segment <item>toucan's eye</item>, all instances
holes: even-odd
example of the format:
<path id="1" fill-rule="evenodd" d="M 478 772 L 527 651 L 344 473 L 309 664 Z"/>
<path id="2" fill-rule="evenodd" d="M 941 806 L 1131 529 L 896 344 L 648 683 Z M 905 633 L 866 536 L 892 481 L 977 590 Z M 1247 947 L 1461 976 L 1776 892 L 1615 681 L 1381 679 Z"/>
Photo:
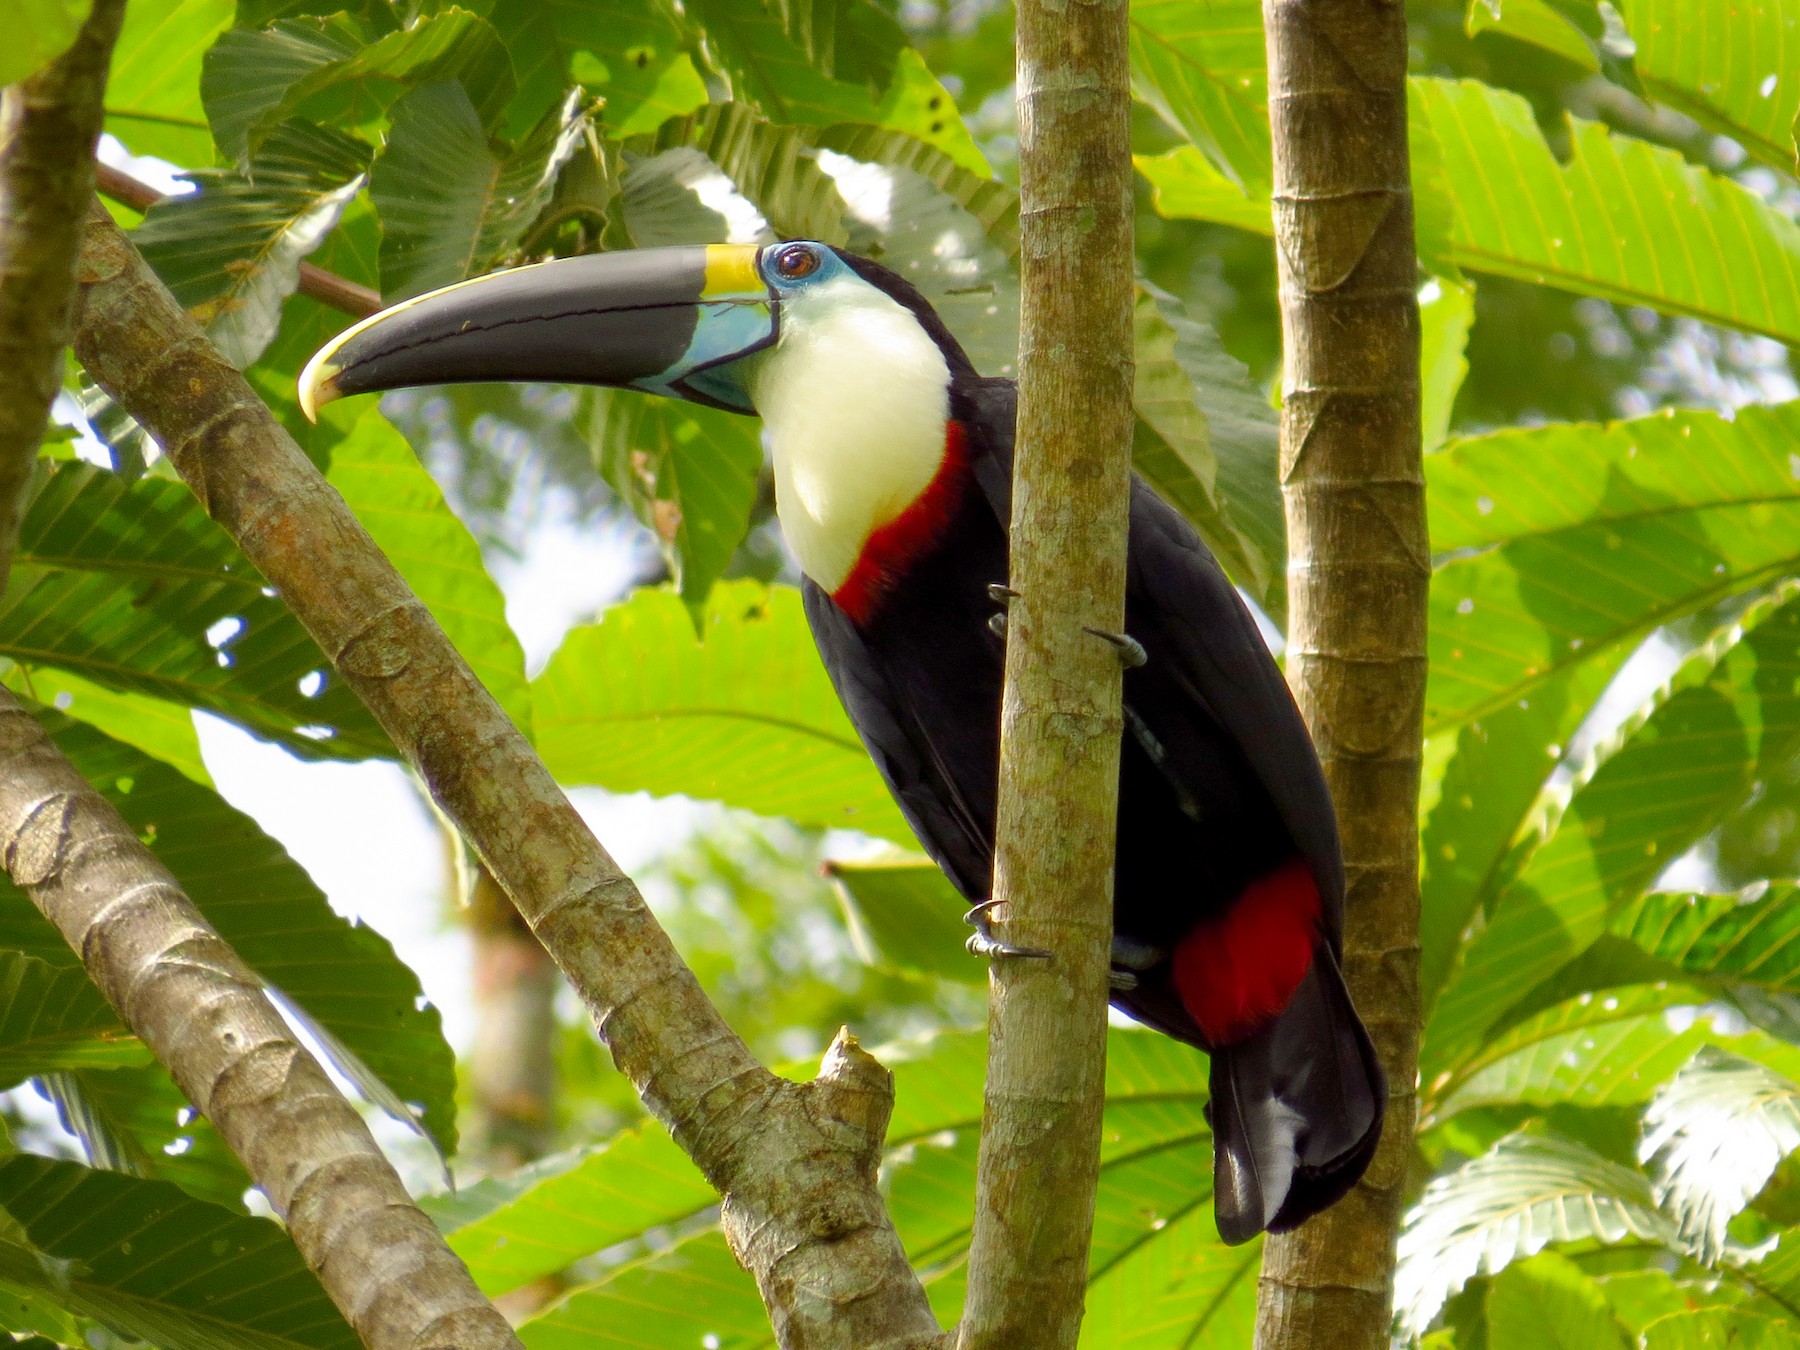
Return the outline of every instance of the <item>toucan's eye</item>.
<path id="1" fill-rule="evenodd" d="M 791 244 L 780 249 L 774 257 L 774 271 L 785 280 L 800 280 L 816 272 L 822 263 L 816 249 L 806 244 Z"/>

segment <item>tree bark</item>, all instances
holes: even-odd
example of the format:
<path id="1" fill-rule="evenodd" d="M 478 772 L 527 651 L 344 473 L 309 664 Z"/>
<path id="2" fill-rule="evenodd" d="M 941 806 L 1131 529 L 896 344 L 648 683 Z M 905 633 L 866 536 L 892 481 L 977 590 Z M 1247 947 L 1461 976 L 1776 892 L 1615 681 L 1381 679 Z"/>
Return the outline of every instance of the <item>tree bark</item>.
<path id="1" fill-rule="evenodd" d="M 518 1350 L 519 1342 L 406 1190 L 356 1112 L 291 1032 L 254 975 L 206 922 L 170 874 L 9 692 L 0 689 L 0 848 L 11 876 L 82 958 L 90 977 L 129 1027 L 167 1067 L 190 1102 L 213 1123 L 284 1218 L 297 1248 L 366 1346 L 373 1350 Z"/>
<path id="2" fill-rule="evenodd" d="M 1318 749 L 1339 813 L 1347 872 L 1345 968 L 1350 988 L 1387 1069 L 1390 1097 L 1381 1144 L 1364 1179 L 1339 1206 L 1265 1247 L 1256 1340 L 1264 1350 L 1375 1350 L 1388 1344 L 1395 1240 L 1414 1133 L 1419 1026 L 1417 813 L 1429 568 L 1419 423 L 1417 275 L 1407 144 L 1405 15 L 1399 0 L 1264 0 L 1274 161 L 1274 214 L 1285 346 L 1281 454 L 1289 542 L 1290 618 L 1287 673 Z"/>
<path id="3" fill-rule="evenodd" d="M 1126 5 L 1116 0 L 1020 0 L 1018 20 L 1022 291 L 1019 408 L 1011 519 L 1011 584 L 1018 594 L 1009 605 L 994 892 L 1007 941 L 1053 952 L 1051 960 L 1001 959 L 993 967 L 989 1063 L 967 1302 L 959 1339 L 962 1350 L 1061 1350 L 1076 1344 L 1082 1315 L 1099 1159 L 1121 723 L 1119 651 L 1092 634 L 1123 628 L 1134 364 L 1132 354 L 1133 248 Z"/>
<path id="4" fill-rule="evenodd" d="M 477 1027 L 468 1065 L 474 1121 L 469 1143 L 490 1167 L 511 1170 L 543 1156 L 550 1149 L 554 1134 L 556 1024 L 554 1003 L 558 980 L 554 962 L 486 868 L 476 867 L 466 915 L 473 946 L 473 994 Z"/>
<path id="5" fill-rule="evenodd" d="M 104 93 L 112 50 L 122 23 L 125 0 L 97 0 L 71 48 L 46 68 L 0 93 L 0 593 L 5 590 L 23 509 L 24 492 L 62 376 L 63 358 L 71 337 L 79 231 L 92 193 L 93 153 L 104 121 Z"/>
<path id="6" fill-rule="evenodd" d="M 723 1226 L 734 1253 L 757 1280 L 782 1346 L 820 1350 L 936 1350 L 946 1343 L 888 1219 L 874 1182 L 892 1099 L 892 1077 L 845 1032 L 832 1044 L 816 1081 L 802 1086 L 777 1077 L 759 1064 L 712 1006 L 633 886 L 582 822 L 529 745 L 476 678 L 348 509 L 233 367 L 220 356 L 102 210 L 90 215 L 83 246 L 76 352 L 94 379 L 161 443 L 177 471 L 314 636 L 345 680 L 363 699 L 585 1000 L 619 1067 L 724 1198 Z"/>

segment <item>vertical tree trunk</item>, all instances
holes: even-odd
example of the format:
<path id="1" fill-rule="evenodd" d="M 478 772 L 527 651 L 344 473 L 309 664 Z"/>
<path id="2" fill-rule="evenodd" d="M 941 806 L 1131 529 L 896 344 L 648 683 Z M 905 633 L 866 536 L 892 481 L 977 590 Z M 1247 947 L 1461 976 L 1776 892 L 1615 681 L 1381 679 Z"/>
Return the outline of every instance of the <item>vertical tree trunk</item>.
<path id="1" fill-rule="evenodd" d="M 543 1156 L 550 1149 L 554 1131 L 555 1043 L 554 1000 L 558 981 L 556 965 L 486 868 L 477 865 L 467 915 L 474 952 L 473 992 L 477 1029 L 469 1061 L 474 1117 L 471 1144 L 489 1166 L 510 1170 Z"/>
<path id="2" fill-rule="evenodd" d="M 1363 1182 L 1337 1207 L 1265 1248 L 1256 1344 L 1265 1349 L 1375 1350 L 1388 1344 L 1395 1237 L 1415 1125 L 1418 1022 L 1417 804 L 1429 573 L 1418 404 L 1417 270 L 1407 149 L 1406 26 L 1400 0 L 1264 0 L 1274 158 L 1274 212 L 1285 345 L 1282 468 L 1290 553 L 1289 679 L 1315 740 L 1340 816 L 1348 884 L 1345 966 L 1349 985 L 1388 1071 L 1390 1098 L 1381 1145 Z"/>
<path id="3" fill-rule="evenodd" d="M 1020 135 L 1022 282 L 1019 412 L 1011 523 L 1011 583 L 1018 593 L 1009 610 L 994 891 L 1009 942 L 1052 951 L 1050 961 L 1003 959 L 994 968 L 986 1106 L 962 1348 L 1057 1350 L 1075 1345 L 1080 1325 L 1098 1169 L 1121 719 L 1121 668 L 1116 650 L 1086 631 L 1122 629 L 1132 404 L 1132 218 L 1126 6 L 1118 0 L 1022 0 L 1018 7 L 1018 100 Z"/>

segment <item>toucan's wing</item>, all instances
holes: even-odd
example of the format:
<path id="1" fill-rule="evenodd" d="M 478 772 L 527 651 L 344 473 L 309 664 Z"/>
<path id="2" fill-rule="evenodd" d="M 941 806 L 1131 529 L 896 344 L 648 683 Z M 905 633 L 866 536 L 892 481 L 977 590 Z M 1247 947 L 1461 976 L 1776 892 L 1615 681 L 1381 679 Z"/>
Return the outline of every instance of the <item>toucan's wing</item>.
<path id="1" fill-rule="evenodd" d="M 1344 875 L 1334 811 L 1313 744 L 1282 676 L 1243 600 L 1191 525 L 1134 474 L 1131 487 L 1129 565 L 1127 581 L 1128 628 L 1159 660 L 1172 664 L 1170 674 L 1240 748 L 1318 882 L 1333 940 L 1341 940 Z M 981 422 L 985 434 L 970 439 L 989 450 L 974 466 L 985 495 L 1004 523 L 1010 515 L 1011 458 L 1017 394 L 1009 381 L 988 380 L 975 387 L 960 415 Z"/>
<path id="2" fill-rule="evenodd" d="M 919 717 L 876 653 L 872 651 L 837 604 L 811 578 L 802 578 L 803 603 L 823 662 L 848 715 L 902 811 L 924 848 L 972 903 L 986 899 L 991 888 L 992 846 L 990 834 L 948 767 L 926 721 Z"/>

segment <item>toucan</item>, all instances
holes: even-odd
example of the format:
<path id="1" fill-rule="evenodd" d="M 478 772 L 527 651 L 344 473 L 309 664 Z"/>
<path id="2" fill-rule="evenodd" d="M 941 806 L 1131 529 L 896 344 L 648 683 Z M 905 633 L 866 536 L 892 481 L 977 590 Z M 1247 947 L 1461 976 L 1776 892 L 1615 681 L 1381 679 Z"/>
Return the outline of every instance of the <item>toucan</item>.
<path id="1" fill-rule="evenodd" d="M 804 605 L 821 657 L 845 709 L 921 844 L 974 907 L 972 949 L 996 958 L 1042 956 L 998 941 L 988 926 L 996 813 L 1010 506 L 1016 391 L 1011 380 L 982 377 L 920 291 L 892 270 L 829 245 L 799 239 L 767 246 L 705 245 L 629 250 L 555 260 L 488 275 L 404 301 L 353 326 L 317 353 L 301 376 L 300 401 L 309 417 L 326 401 L 360 392 L 468 381 L 555 381 L 635 389 L 762 417 L 781 529 L 803 576 Z M 1289 1229 L 1338 1200 L 1363 1173 L 1378 1141 L 1387 1094 L 1381 1067 L 1340 972 L 1345 876 L 1333 806 L 1311 739 L 1249 609 L 1188 522 L 1135 477 L 1130 490 L 1126 632 L 1111 635 L 1126 669 L 1114 888 L 1113 1005 L 1133 1018 L 1209 1052 L 1217 1228 L 1227 1243 Z"/>

